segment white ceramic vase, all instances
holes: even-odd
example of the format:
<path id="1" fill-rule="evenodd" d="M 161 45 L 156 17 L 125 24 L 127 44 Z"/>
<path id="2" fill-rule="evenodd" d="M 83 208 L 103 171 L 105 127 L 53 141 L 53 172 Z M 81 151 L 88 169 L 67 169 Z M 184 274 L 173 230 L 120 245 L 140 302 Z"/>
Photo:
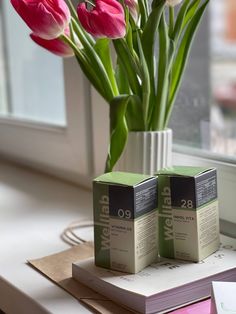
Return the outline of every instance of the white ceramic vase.
<path id="1" fill-rule="evenodd" d="M 121 171 L 132 172 L 137 173 L 141 173 L 151 175 L 155 174 L 159 170 L 168 167 L 172 166 L 172 129 L 168 129 L 161 131 L 155 131 L 133 132 L 129 132 L 127 143 L 125 149 L 123 153 L 114 170 Z"/>

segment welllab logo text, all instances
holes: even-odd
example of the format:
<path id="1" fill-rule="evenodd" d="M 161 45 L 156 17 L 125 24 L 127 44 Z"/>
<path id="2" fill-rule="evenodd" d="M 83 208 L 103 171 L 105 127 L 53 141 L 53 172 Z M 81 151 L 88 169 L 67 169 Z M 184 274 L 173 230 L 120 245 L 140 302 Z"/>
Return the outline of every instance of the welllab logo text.
<path id="1" fill-rule="evenodd" d="M 173 240 L 173 221 L 172 217 L 171 198 L 171 191 L 170 187 L 166 187 L 168 186 L 164 187 L 162 193 L 161 191 L 162 201 L 162 210 L 158 217 L 164 217 L 164 241 Z"/>
<path id="2" fill-rule="evenodd" d="M 101 242 L 101 249 L 102 251 L 111 249 L 110 248 L 110 239 L 109 220 L 109 197 L 106 195 L 102 195 L 101 199 L 99 201 L 100 206 L 101 204 L 100 216 L 99 218 L 100 226 L 102 226 L 101 239 L 100 244 Z"/>

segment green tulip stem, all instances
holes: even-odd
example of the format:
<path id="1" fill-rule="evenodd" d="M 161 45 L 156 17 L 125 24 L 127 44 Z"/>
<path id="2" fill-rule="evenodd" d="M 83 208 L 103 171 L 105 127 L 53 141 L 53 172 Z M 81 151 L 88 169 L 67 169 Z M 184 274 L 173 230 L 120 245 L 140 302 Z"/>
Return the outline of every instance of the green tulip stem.
<path id="1" fill-rule="evenodd" d="M 93 7 L 95 7 L 95 5 L 92 1 L 86 0 L 85 1 L 85 3 L 87 3 Z"/>
<path id="2" fill-rule="evenodd" d="M 72 38 L 70 38 L 67 36 L 63 34 L 60 36 L 61 40 L 62 40 L 70 46 L 74 51 L 77 55 L 82 57 L 83 56 L 82 52 L 71 39 Z"/>
<path id="3" fill-rule="evenodd" d="M 71 13 L 74 18 L 77 18 L 77 13 L 73 4 L 71 0 L 67 0 L 69 8 L 70 8 Z"/>
<path id="4" fill-rule="evenodd" d="M 170 6 L 169 9 L 169 34 L 170 38 L 172 34 L 173 33 L 175 21 L 174 22 L 175 17 L 174 8 Z"/>

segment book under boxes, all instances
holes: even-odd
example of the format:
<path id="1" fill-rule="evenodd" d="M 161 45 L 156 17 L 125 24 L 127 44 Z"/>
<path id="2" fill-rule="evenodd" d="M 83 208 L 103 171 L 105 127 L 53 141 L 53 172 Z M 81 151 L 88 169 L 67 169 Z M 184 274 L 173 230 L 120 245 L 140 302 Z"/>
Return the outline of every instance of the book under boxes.
<path id="1" fill-rule="evenodd" d="M 116 302 L 120 304 L 128 307 L 140 313 L 165 313 L 170 310 L 198 300 L 211 296 L 211 285 L 212 281 L 236 281 L 236 240 L 223 236 L 221 239 L 223 244 L 219 250 L 199 263 L 188 261 L 162 258 L 158 261 L 152 264 L 137 274 L 127 274 L 95 266 L 93 258 L 81 261 L 72 265 L 72 275 L 75 279 Z M 235 308 L 229 302 L 226 308 L 229 309 Z"/>

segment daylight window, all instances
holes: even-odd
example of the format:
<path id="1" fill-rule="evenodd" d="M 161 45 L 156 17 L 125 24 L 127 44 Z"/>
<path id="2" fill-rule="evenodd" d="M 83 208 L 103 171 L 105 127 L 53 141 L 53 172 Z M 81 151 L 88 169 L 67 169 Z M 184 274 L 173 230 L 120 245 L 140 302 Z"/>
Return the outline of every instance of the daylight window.
<path id="1" fill-rule="evenodd" d="M 65 103 L 63 71 L 63 60 L 48 53 L 34 43 L 29 38 L 30 30 L 20 19 L 12 7 L 9 1 L 3 4 L 0 3 L 0 6 L 4 6 L 0 10 L 1 21 L 0 38 L 0 114 L 6 117 L 31 121 L 40 122 L 63 126 L 66 122 L 64 103 Z"/>
<path id="2" fill-rule="evenodd" d="M 189 147 L 199 149 L 215 159 L 234 161 L 234 156 L 236 156 L 236 0 L 213 0 L 211 4 L 198 33 L 193 47 L 190 60 L 187 69 L 182 88 L 177 99 L 174 114 L 170 125 L 174 129 L 175 143 L 180 145 L 180 147 Z"/>

